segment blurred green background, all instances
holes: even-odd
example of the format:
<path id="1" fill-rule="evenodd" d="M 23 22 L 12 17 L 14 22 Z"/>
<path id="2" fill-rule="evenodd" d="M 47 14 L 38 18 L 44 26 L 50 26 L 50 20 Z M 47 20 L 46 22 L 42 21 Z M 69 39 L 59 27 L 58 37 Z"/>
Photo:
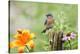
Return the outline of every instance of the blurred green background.
<path id="1" fill-rule="evenodd" d="M 78 27 L 77 23 L 78 19 L 78 15 L 77 17 L 78 13 L 78 8 L 77 4 L 65 4 L 51 3 L 47 3 L 35 2 L 19 1 L 11 1 L 10 4 L 10 41 L 14 40 L 13 39 L 14 34 L 16 33 L 17 29 L 28 29 L 32 32 L 36 34 L 36 39 L 34 39 L 35 45 L 36 45 L 34 49 L 34 52 L 45 51 L 49 51 L 50 49 L 49 50 L 49 45 L 48 36 L 44 34 L 41 33 L 41 32 L 44 28 L 44 21 L 46 20 L 46 16 L 45 15 L 49 13 L 50 13 L 52 14 L 54 19 L 55 19 L 55 23 L 53 31 L 54 30 L 64 30 L 65 33 L 71 31 L 72 33 L 72 31 L 76 33 L 77 35 L 78 31 L 77 33 Z M 73 45 L 72 49 L 77 49 L 78 45 L 78 39 L 76 36 L 76 39 L 71 41 L 72 47 Z M 64 42 L 65 50 L 68 49 L 69 46 L 67 42 L 65 44 Z M 17 50 L 18 49 L 14 48 L 9 51 L 13 52 L 17 52 Z"/>

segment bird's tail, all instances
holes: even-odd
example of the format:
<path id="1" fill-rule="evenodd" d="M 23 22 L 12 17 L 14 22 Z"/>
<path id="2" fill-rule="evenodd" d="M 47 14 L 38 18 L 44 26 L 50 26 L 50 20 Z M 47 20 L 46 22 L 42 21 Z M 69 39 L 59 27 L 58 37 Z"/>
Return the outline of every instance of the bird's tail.
<path id="1" fill-rule="evenodd" d="M 45 33 L 47 29 L 45 29 L 40 33 Z"/>
<path id="2" fill-rule="evenodd" d="M 45 29 L 40 33 L 44 33 L 48 30 L 52 28 L 53 27 L 49 27 Z"/>

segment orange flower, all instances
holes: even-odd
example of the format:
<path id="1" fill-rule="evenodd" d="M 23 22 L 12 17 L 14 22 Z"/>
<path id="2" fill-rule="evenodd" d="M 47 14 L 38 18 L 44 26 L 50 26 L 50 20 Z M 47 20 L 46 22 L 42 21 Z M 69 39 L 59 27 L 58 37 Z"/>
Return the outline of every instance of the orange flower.
<path id="1" fill-rule="evenodd" d="M 18 47 L 18 51 L 20 52 L 24 52 L 23 51 L 25 47 L 25 45 L 30 46 L 28 47 L 34 48 L 34 43 L 32 39 L 34 38 L 34 34 L 32 32 L 31 34 L 29 30 L 20 30 L 22 29 L 18 30 L 16 35 L 14 36 L 15 40 L 10 43 L 10 48 Z"/>

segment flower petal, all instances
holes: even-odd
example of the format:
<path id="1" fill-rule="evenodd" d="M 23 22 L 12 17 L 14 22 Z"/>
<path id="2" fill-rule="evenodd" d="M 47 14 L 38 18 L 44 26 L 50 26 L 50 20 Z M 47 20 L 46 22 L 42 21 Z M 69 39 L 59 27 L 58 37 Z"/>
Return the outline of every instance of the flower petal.
<path id="1" fill-rule="evenodd" d="M 76 36 L 77 35 L 72 32 L 70 37 L 73 39 L 76 37 Z"/>
<path id="2" fill-rule="evenodd" d="M 13 48 L 19 46 L 15 43 L 18 41 L 15 40 L 11 42 L 10 43 L 10 48 Z"/>
<path id="3" fill-rule="evenodd" d="M 35 34 L 33 33 L 31 33 L 30 37 L 31 39 L 35 37 Z"/>
<path id="4" fill-rule="evenodd" d="M 34 48 L 34 44 L 33 40 L 30 40 L 26 45 L 32 48 Z"/>
<path id="5" fill-rule="evenodd" d="M 29 30 L 25 30 L 25 28 L 22 32 L 22 34 L 24 34 L 29 33 L 30 35 L 30 31 Z"/>
<path id="6" fill-rule="evenodd" d="M 25 46 L 20 46 L 22 47 L 18 47 L 18 51 L 19 53 L 23 53 L 25 48 Z"/>
<path id="7" fill-rule="evenodd" d="M 67 41 L 68 39 L 65 35 L 62 39 L 63 41 Z"/>

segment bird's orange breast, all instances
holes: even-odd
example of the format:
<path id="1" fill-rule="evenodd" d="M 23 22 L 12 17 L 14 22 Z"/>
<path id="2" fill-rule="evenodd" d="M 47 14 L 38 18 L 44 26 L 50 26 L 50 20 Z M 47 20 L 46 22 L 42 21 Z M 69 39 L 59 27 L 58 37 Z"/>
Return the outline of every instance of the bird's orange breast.
<path id="1" fill-rule="evenodd" d="M 47 22 L 48 26 L 49 25 L 53 23 L 53 19 L 48 19 Z"/>

